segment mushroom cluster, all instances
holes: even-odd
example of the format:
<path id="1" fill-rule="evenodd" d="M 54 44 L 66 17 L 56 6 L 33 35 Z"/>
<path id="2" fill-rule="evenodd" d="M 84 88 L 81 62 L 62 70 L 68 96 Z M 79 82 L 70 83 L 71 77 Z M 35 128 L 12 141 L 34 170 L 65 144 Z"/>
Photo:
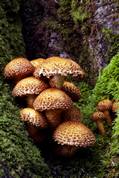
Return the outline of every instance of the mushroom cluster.
<path id="1" fill-rule="evenodd" d="M 5 66 L 4 73 L 5 78 L 13 81 L 15 85 L 12 92 L 12 96 L 21 98 L 22 101 L 26 103 L 26 107 L 20 109 L 20 119 L 26 123 L 27 129 L 29 136 L 33 138 L 34 142 L 41 143 L 46 138 L 50 135 L 56 144 L 55 152 L 61 155 L 67 156 L 71 156 L 75 153 L 78 148 L 92 146 L 95 142 L 95 137 L 91 130 L 84 125 L 81 121 L 81 111 L 72 104 L 80 99 L 80 89 L 71 82 L 67 81 L 67 77 L 70 76 L 74 78 L 82 79 L 85 74 L 81 67 L 75 62 L 73 60 L 59 57 L 52 57 L 45 59 L 40 58 L 30 61 L 23 57 L 19 57 L 14 59 Z M 50 134 L 47 134 L 47 128 L 51 129 L 50 130 Z"/>
<path id="2" fill-rule="evenodd" d="M 96 109 L 97 111 L 93 113 L 91 119 L 95 122 L 96 122 L 97 127 L 101 135 L 105 135 L 106 131 L 105 132 L 104 122 L 105 120 L 110 127 L 112 125 L 112 121 L 115 116 L 116 111 L 119 109 L 119 102 L 117 101 L 113 101 L 108 99 L 104 99 L 104 100 L 99 101 L 96 107 Z"/>

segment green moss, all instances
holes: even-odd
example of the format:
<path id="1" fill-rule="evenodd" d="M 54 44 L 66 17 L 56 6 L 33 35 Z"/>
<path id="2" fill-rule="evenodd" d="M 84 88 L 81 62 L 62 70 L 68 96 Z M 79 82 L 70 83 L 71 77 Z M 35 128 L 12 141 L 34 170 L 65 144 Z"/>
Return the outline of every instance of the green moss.
<path id="1" fill-rule="evenodd" d="M 103 34 L 105 39 L 108 43 L 109 44 L 108 47 L 107 52 L 108 60 L 109 60 L 119 51 L 119 34 L 113 33 L 112 30 L 104 28 L 103 27 L 102 32 Z M 116 16 L 115 18 L 117 18 Z M 110 61 L 108 61 L 106 61 L 108 62 Z"/>
<path id="2" fill-rule="evenodd" d="M 25 173 L 25 177 L 39 178 L 44 177 L 50 177 L 50 173 L 48 168 L 40 154 L 40 152 L 36 146 L 32 142 L 28 137 L 27 133 L 25 130 L 24 125 L 19 119 L 19 109 L 16 105 L 15 101 L 11 95 L 11 90 L 4 80 L 4 78 L 1 74 L 0 79 L 0 89 L 1 87 L 0 96 L 0 178 L 2 174 L 6 177 L 7 175 L 12 176 L 16 178 L 21 178 Z M 24 46 L 22 37 L 21 32 L 21 27 L 18 10 L 19 10 L 20 1 L 12 0 L 5 1 L 1 0 L 0 3 L 0 65 L 1 73 L 3 73 L 4 66 L 14 57 L 21 55 L 24 56 Z"/>

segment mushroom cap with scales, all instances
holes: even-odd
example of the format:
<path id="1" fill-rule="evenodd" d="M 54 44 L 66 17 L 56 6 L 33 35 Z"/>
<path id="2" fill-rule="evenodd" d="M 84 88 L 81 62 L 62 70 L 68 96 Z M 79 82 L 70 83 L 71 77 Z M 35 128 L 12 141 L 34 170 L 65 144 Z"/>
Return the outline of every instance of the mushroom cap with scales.
<path id="1" fill-rule="evenodd" d="M 73 60 L 59 57 L 49 57 L 51 58 L 47 58 L 43 64 L 35 70 L 34 75 L 37 79 L 38 78 L 42 75 L 47 77 L 48 78 L 52 77 L 50 76 L 59 75 L 63 76 L 72 75 L 73 77 L 80 76 L 81 76 L 81 79 L 83 75 L 84 77 L 84 72 L 82 68 L 81 68 L 79 64 L 78 64 L 74 61 Z"/>
<path id="2" fill-rule="evenodd" d="M 64 91 L 71 97 L 73 101 L 78 101 L 80 97 L 81 93 L 80 94 L 80 89 L 71 82 L 65 81 L 64 81 L 62 89 L 64 90 L 62 91 Z"/>
<path id="3" fill-rule="evenodd" d="M 48 85 L 43 81 L 39 79 L 39 80 L 34 77 L 28 77 L 26 78 L 21 80 L 17 83 L 12 92 L 12 95 L 15 96 L 20 96 L 18 97 L 22 96 L 20 97 L 27 95 L 35 95 L 33 94 L 37 95 L 41 92 L 47 88 L 48 88 Z"/>
<path id="4" fill-rule="evenodd" d="M 73 121 L 69 121 L 65 122 L 59 125 L 54 132 L 53 137 L 55 141 L 59 144 L 63 145 L 67 145 L 79 147 L 87 147 L 93 145 L 95 142 L 95 137 L 91 130 L 83 124 L 79 122 Z"/>
<path id="5" fill-rule="evenodd" d="M 40 93 L 35 100 L 33 104 L 33 106 L 35 109 L 36 110 L 43 111 L 48 110 L 59 109 L 63 110 L 68 109 L 73 105 L 73 103 L 70 97 L 64 92 L 58 89 L 52 88 L 48 88 L 50 89 L 47 89 Z"/>
<path id="6" fill-rule="evenodd" d="M 25 108 L 21 110 L 20 111 L 20 116 L 22 121 L 25 121 L 37 126 L 39 126 L 41 128 L 45 128 L 47 125 L 47 123 L 43 115 L 37 111 L 36 111 L 32 108 Z"/>
<path id="7" fill-rule="evenodd" d="M 32 74 L 33 74 L 34 70 L 35 70 L 34 66 L 29 62 L 31 61 L 29 61 L 25 58 L 21 57 L 17 57 L 19 58 L 16 58 L 9 62 L 6 66 L 4 70 L 4 76 L 8 79 L 21 79 L 26 77 Z"/>

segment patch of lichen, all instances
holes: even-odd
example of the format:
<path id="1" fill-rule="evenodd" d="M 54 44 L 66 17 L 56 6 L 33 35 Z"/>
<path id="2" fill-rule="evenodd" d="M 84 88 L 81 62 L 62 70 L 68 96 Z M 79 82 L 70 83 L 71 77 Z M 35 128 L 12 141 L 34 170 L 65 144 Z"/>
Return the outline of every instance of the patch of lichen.
<path id="1" fill-rule="evenodd" d="M 24 125 L 19 119 L 19 114 L 18 109 L 14 100 L 11 94 L 11 90 L 4 80 L 3 74 L 0 77 L 0 135 L 0 177 L 4 176 L 18 178 L 23 177 L 27 178 L 34 177 L 50 177 L 49 169 L 42 158 L 38 149 L 32 142 L 28 137 L 27 133 L 25 130 Z M 21 26 L 19 17 L 19 13 L 20 1 L 12 0 L 1 0 L 0 3 L 0 65 L 1 73 L 3 73 L 4 66 L 14 57 L 21 55 L 24 55 L 24 46 L 22 37 L 21 32 Z"/>

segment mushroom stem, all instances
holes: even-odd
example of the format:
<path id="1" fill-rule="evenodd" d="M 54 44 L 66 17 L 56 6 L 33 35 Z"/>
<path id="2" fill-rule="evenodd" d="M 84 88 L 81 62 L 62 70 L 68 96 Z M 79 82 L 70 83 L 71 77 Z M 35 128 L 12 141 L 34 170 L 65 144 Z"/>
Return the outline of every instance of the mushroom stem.
<path id="1" fill-rule="evenodd" d="M 27 103 L 27 107 L 33 108 L 33 103 L 36 97 L 36 95 L 28 95 L 26 98 Z"/>
<path id="2" fill-rule="evenodd" d="M 74 146 L 64 145 L 59 145 L 57 146 L 55 151 L 57 155 L 62 156 L 70 157 L 74 155 L 78 148 L 79 147 Z"/>
<path id="3" fill-rule="evenodd" d="M 49 110 L 45 112 L 46 117 L 49 123 L 52 127 L 57 127 L 61 122 L 61 114 L 62 110 L 58 109 L 53 109 L 55 110 Z"/>
<path id="4" fill-rule="evenodd" d="M 113 125 L 112 124 L 112 119 L 110 115 L 109 111 L 104 111 L 105 118 L 109 126 Z"/>
<path id="5" fill-rule="evenodd" d="M 50 79 L 49 83 L 52 88 L 56 88 L 61 89 L 63 85 L 64 81 L 64 79 L 65 77 L 60 75 L 56 75 L 54 76 Z"/>
<path id="6" fill-rule="evenodd" d="M 101 135 L 105 135 L 105 131 L 103 123 L 99 120 L 97 120 L 96 123 L 98 129 Z"/>

